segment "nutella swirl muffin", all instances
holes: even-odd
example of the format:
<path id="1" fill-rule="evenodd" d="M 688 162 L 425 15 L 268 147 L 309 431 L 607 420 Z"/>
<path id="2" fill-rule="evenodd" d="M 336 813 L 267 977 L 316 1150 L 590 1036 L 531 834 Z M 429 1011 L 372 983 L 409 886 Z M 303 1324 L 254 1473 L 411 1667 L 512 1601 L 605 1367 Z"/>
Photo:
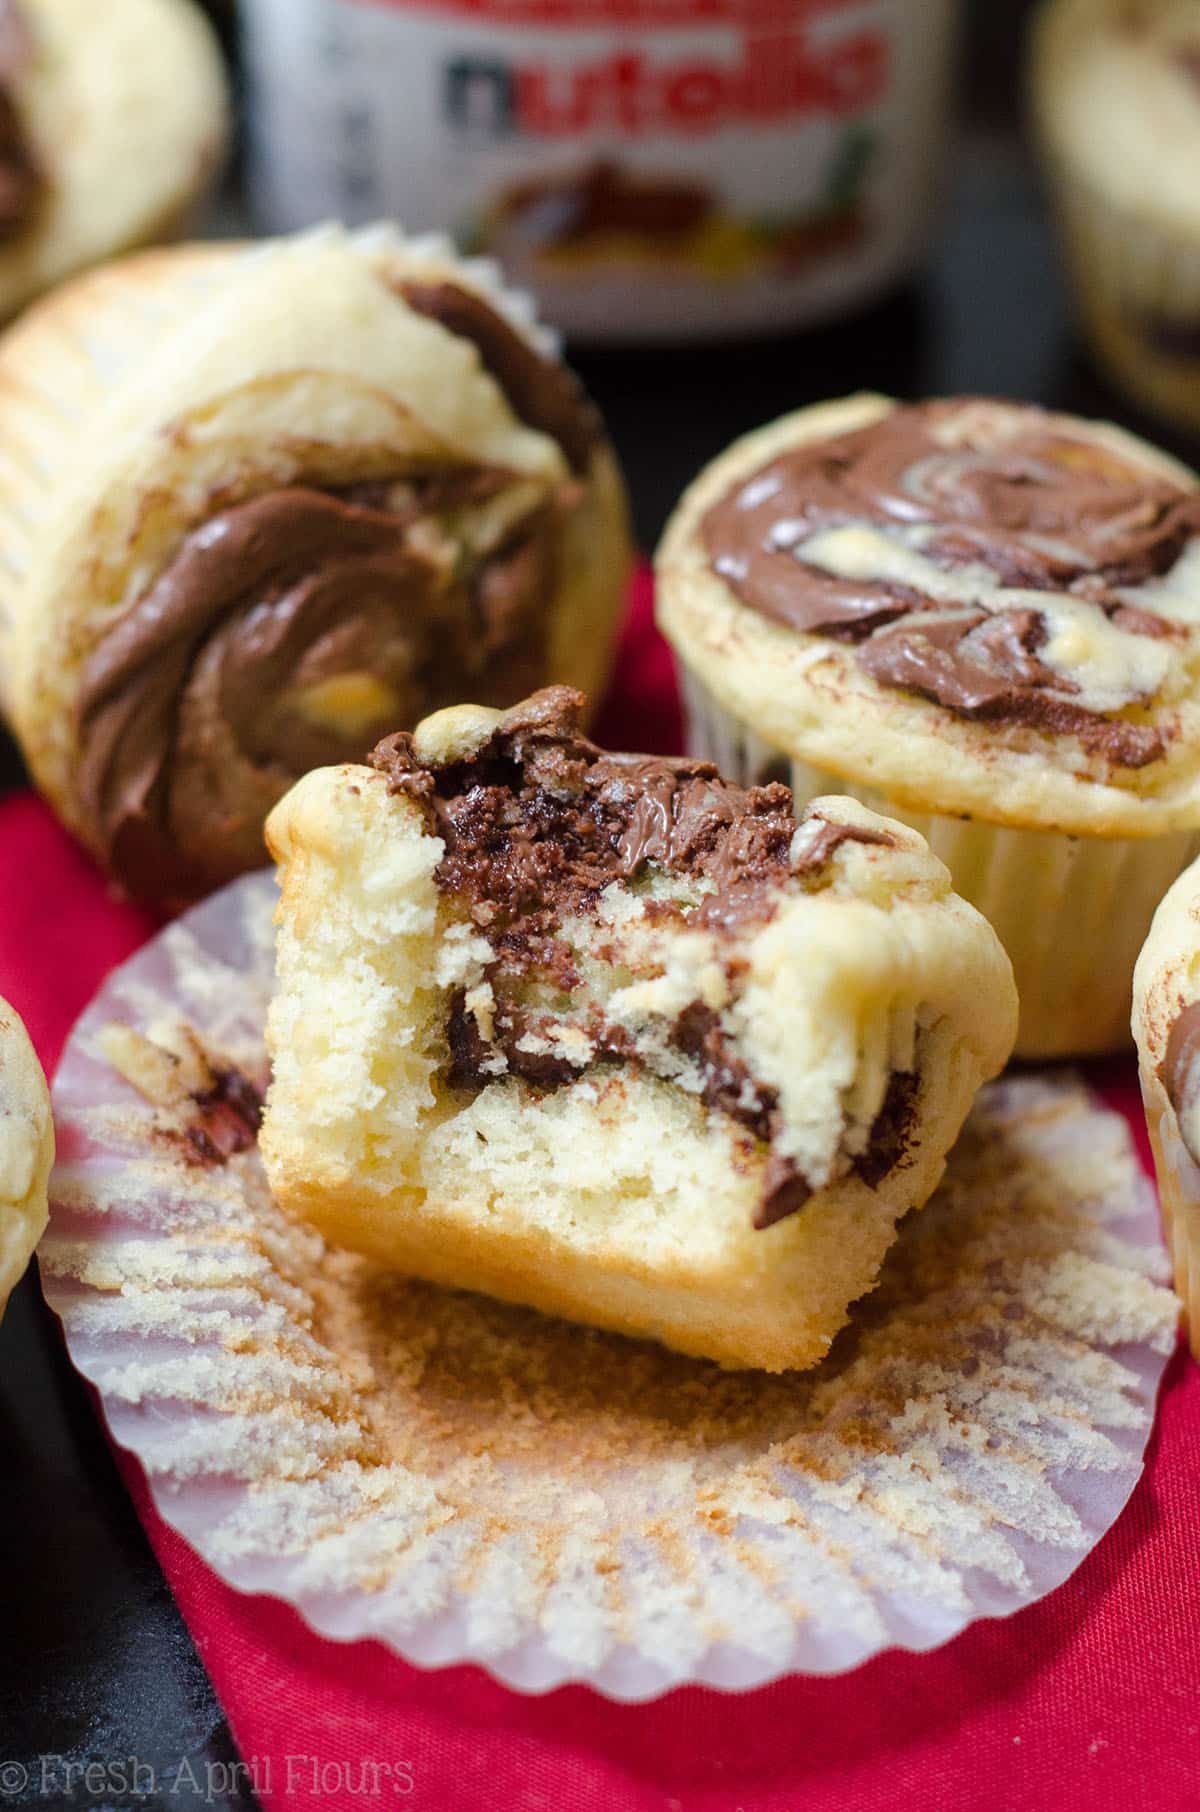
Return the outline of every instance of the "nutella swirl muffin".
<path id="1" fill-rule="evenodd" d="M 36 309 L 0 346 L 0 436 L 9 452 L 0 476 L 0 695 L 38 782 L 72 827 L 131 894 L 177 904 L 263 863 L 262 820 L 299 774 L 324 762 L 362 758 L 381 735 L 469 692 L 499 706 L 547 680 L 603 686 L 625 587 L 629 553 L 623 487 L 599 417 L 521 300 L 500 289 L 487 267 L 460 262 L 441 240 L 408 241 L 388 228 L 353 236 L 332 229 L 258 247 L 200 246 L 147 254 L 89 276 Z"/>
<path id="2" fill-rule="evenodd" d="M 1174 1262 L 1176 1289 L 1182 1299 L 1193 1351 L 1200 1358 L 1200 862 L 1181 875 L 1161 903 L 1135 970 L 1133 1028 L 1138 1050 L 1142 1089 L 1164 1220 Z"/>
<path id="3" fill-rule="evenodd" d="M 1036 23 L 1031 70 L 1033 111 L 1083 324 L 1110 377 L 1146 406 L 1189 427 L 1200 425 L 1200 29 L 1200 9 L 1195 0 L 1047 0 Z"/>
<path id="4" fill-rule="evenodd" d="M 277 984 L 267 1029 L 274 1072 L 260 1142 L 275 1199 L 330 1238 L 409 1275 L 484 1292 L 731 1364 L 777 1370 L 817 1363 L 876 1274 L 901 1216 L 930 1196 L 977 1088 L 1005 1063 L 1016 1027 L 1012 970 L 990 926 L 951 891 L 949 875 L 917 835 L 845 798 L 818 800 L 797 817 L 786 786 L 740 788 L 707 763 L 605 753 L 581 735 L 582 697 L 551 687 L 504 714 L 474 706 L 448 710 L 379 745 L 368 766 L 320 770 L 305 777 L 270 816 L 267 836 L 281 866 Z"/>
<path id="5" fill-rule="evenodd" d="M 866 395 L 802 411 L 739 441 L 695 481 L 670 524 L 658 558 L 660 621 L 680 660 L 694 748 L 746 782 L 787 778 L 801 800 L 836 786 L 919 829 L 950 869 L 957 889 L 993 921 L 1012 958 L 1022 1003 L 1018 1054 L 1034 1057 L 1104 1051 L 1127 1042 L 1131 972 L 1157 901 L 1200 843 L 1200 488 L 1188 470 L 1119 430 L 1022 405 L 967 399 L 903 406 Z"/>
<path id="6" fill-rule="evenodd" d="M 171 236 L 210 185 L 223 160 L 231 128 L 226 83 L 216 39 L 194 0 L 0 0 L 0 318 L 11 316 L 29 300 L 83 268 L 136 246 Z"/>
<path id="7" fill-rule="evenodd" d="M 44 1076 L 19 1016 L 0 998 L 0 1315 L 25 1270 L 48 1220 L 47 1183 L 54 1155 L 54 1141 L 49 1098 Z"/>

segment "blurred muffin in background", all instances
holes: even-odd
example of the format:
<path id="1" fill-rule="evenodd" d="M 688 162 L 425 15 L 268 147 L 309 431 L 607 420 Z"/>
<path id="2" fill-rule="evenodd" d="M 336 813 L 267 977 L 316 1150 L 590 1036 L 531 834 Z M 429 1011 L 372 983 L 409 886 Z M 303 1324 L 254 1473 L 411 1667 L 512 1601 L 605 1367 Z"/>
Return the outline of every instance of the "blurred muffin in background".
<path id="1" fill-rule="evenodd" d="M 121 251 L 174 235 L 209 185 L 223 158 L 229 135 L 229 108 L 222 60 L 213 32 L 191 0 L 0 0 L 0 318 L 7 317 L 65 277 Z"/>
<path id="2" fill-rule="evenodd" d="M 1107 374 L 1131 396 L 1169 421 L 1200 427 L 1200 4 L 1195 0 L 1047 0 L 1037 18 L 1032 39 L 1031 82 L 1034 118 L 1084 327 Z"/>

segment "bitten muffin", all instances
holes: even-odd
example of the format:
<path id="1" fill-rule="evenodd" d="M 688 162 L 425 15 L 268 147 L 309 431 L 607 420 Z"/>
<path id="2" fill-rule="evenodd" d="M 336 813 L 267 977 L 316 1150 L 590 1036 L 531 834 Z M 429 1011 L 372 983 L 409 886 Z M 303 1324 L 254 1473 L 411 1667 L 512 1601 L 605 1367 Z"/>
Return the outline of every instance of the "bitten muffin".
<path id="1" fill-rule="evenodd" d="M 836 786 L 919 829 L 952 872 L 956 888 L 992 920 L 1012 957 L 1022 1004 L 1017 1053 L 1030 1058 L 1102 1051 L 1127 1043 L 1132 969 L 1157 902 L 1200 844 L 1200 486 L 1188 470 L 1118 429 L 1012 403 L 959 399 L 909 405 L 865 395 L 800 411 L 739 441 L 696 479 L 670 524 L 658 557 L 659 619 L 680 660 L 694 751 L 746 782 L 784 777 L 802 800 Z"/>
<path id="2" fill-rule="evenodd" d="M 1049 0 L 1038 17 L 1032 43 L 1031 83 L 1034 118 L 1083 323 L 1108 374 L 1137 400 L 1170 420 L 1200 425 L 1200 43 L 1200 9 L 1194 0 Z"/>
<path id="3" fill-rule="evenodd" d="M 44 1075 L 19 1017 L 6 1002 L 0 999 L 0 1315 L 25 1271 L 48 1220 L 47 1183 L 54 1155 L 54 1141 L 49 1098 Z"/>
<path id="4" fill-rule="evenodd" d="M 193 0 L 0 0 L 0 318 L 9 315 L 74 272 L 136 246 L 172 236 L 209 186 L 224 159 L 230 124 L 224 69 L 214 35 Z"/>
<path id="5" fill-rule="evenodd" d="M 1182 1300 L 1193 1351 L 1200 1357 L 1200 861 L 1181 875 L 1159 906 L 1135 972 L 1133 1022 L 1150 1139 L 1157 1173 L 1164 1225 L 1172 1251 L 1177 1291 Z"/>
<path id="6" fill-rule="evenodd" d="M 319 763 L 362 759 L 381 735 L 468 694 L 502 706 L 547 680 L 603 687 L 625 591 L 629 554 L 624 489 L 599 417 L 522 300 L 436 237 L 412 241 L 388 227 L 352 235 L 333 228 L 251 248 L 212 244 L 144 254 L 86 277 L 29 313 L 0 347 L 0 696 L 36 779 L 63 817 L 130 894 L 174 906 L 264 863 L 263 818 L 298 776 Z"/>
<path id="7" fill-rule="evenodd" d="M 281 867 L 277 990 L 267 1028 L 274 1069 L 260 1144 L 276 1199 L 331 1239 L 408 1274 L 488 1293 L 734 1365 L 778 1370 L 815 1364 L 875 1279 L 900 1217 L 930 1196 L 978 1086 L 1005 1063 L 1016 1027 L 1011 967 L 988 924 L 952 893 L 948 874 L 918 836 L 846 799 L 817 799 L 798 820 L 786 787 L 739 788 L 704 763 L 604 753 L 581 735 L 582 697 L 551 687 L 504 714 L 473 706 L 448 710 L 379 745 L 370 763 L 310 773 L 271 814 L 267 837 Z"/>

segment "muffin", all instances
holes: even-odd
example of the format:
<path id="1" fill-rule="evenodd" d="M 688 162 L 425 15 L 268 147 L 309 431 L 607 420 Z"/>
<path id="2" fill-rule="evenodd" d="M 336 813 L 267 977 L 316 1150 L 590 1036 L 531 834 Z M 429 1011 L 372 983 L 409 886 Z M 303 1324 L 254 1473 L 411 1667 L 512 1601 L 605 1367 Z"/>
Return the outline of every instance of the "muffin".
<path id="1" fill-rule="evenodd" d="M 7 1003 L 0 999 L 0 1315 L 24 1273 L 48 1220 L 47 1181 L 55 1153 L 49 1098 L 44 1075 L 19 1017 Z"/>
<path id="2" fill-rule="evenodd" d="M 1200 486 L 1188 470 L 1120 430 L 1023 405 L 966 398 L 902 406 L 880 396 L 861 396 L 800 411 L 739 441 L 698 477 L 670 522 L 658 559 L 659 619 L 678 656 L 695 752 L 744 782 L 788 779 L 800 801 L 838 787 L 918 829 L 952 872 L 955 888 L 993 921 L 1012 959 L 1022 1004 L 1017 1054 L 1033 1058 L 1104 1051 L 1127 1044 L 1131 972 L 1157 902 L 1200 845 Z"/>
<path id="3" fill-rule="evenodd" d="M 478 1291 L 737 1366 L 779 1370 L 817 1363 L 878 1272 L 900 1217 L 930 1196 L 978 1087 L 1005 1063 L 1016 1027 L 1011 967 L 987 922 L 952 893 L 948 874 L 917 835 L 847 799 L 817 799 L 798 820 L 787 787 L 739 788 L 706 763 L 604 753 L 582 735 L 583 698 L 550 687 L 503 714 L 475 706 L 447 710 L 380 744 L 368 765 L 316 770 L 270 816 L 267 838 L 280 866 L 276 991 L 266 1033 L 274 1070 L 259 1144 L 276 1201 L 332 1240 L 410 1276 Z"/>
<path id="4" fill-rule="evenodd" d="M 1032 46 L 1031 84 L 1034 118 L 1083 324 L 1099 359 L 1113 380 L 1145 406 L 1184 426 L 1200 425 L 1200 50 L 1200 10 L 1193 0 L 1048 0 L 1037 21 Z"/>
<path id="5" fill-rule="evenodd" d="M 0 318 L 13 315 L 29 300 L 84 267 L 176 232 L 218 172 L 228 143 L 230 124 L 224 67 L 211 28 L 191 0 L 0 0 Z"/>
<path id="6" fill-rule="evenodd" d="M 629 548 L 623 485 L 599 417 L 520 297 L 502 289 L 487 266 L 459 260 L 441 239 L 410 240 L 386 227 L 353 236 L 333 228 L 260 246 L 204 245 L 143 254 L 85 277 L 30 311 L 0 348 L 0 699 L 40 788 L 128 894 L 177 906 L 264 862 L 263 818 L 298 776 L 318 764 L 362 758 L 384 733 L 471 693 L 499 706 L 550 680 L 602 688 L 625 595 Z"/>
<path id="7" fill-rule="evenodd" d="M 1164 1225 L 1172 1252 L 1177 1292 L 1182 1300 L 1193 1352 L 1200 1356 L 1200 862 L 1179 877 L 1160 905 L 1135 971 L 1133 1021 L 1148 1128 L 1157 1173 Z"/>

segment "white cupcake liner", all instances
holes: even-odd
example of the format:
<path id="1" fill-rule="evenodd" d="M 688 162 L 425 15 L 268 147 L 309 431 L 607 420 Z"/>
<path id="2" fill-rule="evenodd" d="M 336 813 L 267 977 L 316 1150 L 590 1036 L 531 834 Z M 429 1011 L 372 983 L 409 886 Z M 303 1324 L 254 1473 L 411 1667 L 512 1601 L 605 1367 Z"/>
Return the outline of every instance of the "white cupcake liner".
<path id="1" fill-rule="evenodd" d="M 918 830 L 951 872 L 956 889 L 991 921 L 1012 960 L 1020 1001 L 1020 1026 L 1015 1054 L 1030 1059 L 1103 1053 L 1129 1045 L 1133 969 L 1160 899 L 1200 849 L 1200 834 L 1185 832 L 1143 839 L 1073 837 L 1048 831 L 1016 829 L 914 810 L 876 789 L 859 786 L 787 755 L 729 714 L 697 676 L 680 665 L 692 754 L 714 760 L 728 776 L 749 785 L 771 775 L 788 781 L 800 806 L 824 793 L 843 793 Z"/>
<path id="2" fill-rule="evenodd" d="M 1186 427 L 1200 427 L 1200 235 L 1188 236 L 1152 218 L 1134 214 L 1105 198 L 1058 153 L 1045 151 L 1044 168 L 1081 320 L 1097 359 L 1114 382 L 1151 412 Z M 1153 327 L 1176 328 L 1194 340 L 1194 348 L 1167 350 L 1155 341 Z"/>
<path id="3" fill-rule="evenodd" d="M 263 874 L 236 883 L 166 931 L 112 977 L 73 1032 L 54 1090 L 61 1148 L 42 1275 L 77 1366 L 96 1385 L 114 1437 L 143 1463 L 157 1510 L 235 1587 L 285 1598 L 319 1631 L 341 1640 L 371 1637 L 425 1667 L 473 1660 L 516 1689 L 539 1692 L 574 1680 L 623 1700 L 644 1700 L 686 1681 L 746 1689 L 793 1671 L 838 1673 L 891 1646 L 929 1650 L 980 1617 L 1009 1614 L 1060 1584 L 1113 1522 L 1136 1482 L 1176 1319 L 1151 1190 L 1140 1174 L 1124 1121 L 1098 1108 L 1076 1080 L 1023 1077 L 986 1090 L 934 1202 L 907 1222 L 877 1290 L 824 1365 L 807 1375 L 738 1374 L 485 1300 L 384 1276 L 286 1221 L 273 1204 L 255 1151 L 197 1168 L 187 1108 L 156 1108 L 110 1064 L 116 1024 L 177 1044 L 184 1025 L 211 1054 L 262 1077 L 274 884 Z"/>

